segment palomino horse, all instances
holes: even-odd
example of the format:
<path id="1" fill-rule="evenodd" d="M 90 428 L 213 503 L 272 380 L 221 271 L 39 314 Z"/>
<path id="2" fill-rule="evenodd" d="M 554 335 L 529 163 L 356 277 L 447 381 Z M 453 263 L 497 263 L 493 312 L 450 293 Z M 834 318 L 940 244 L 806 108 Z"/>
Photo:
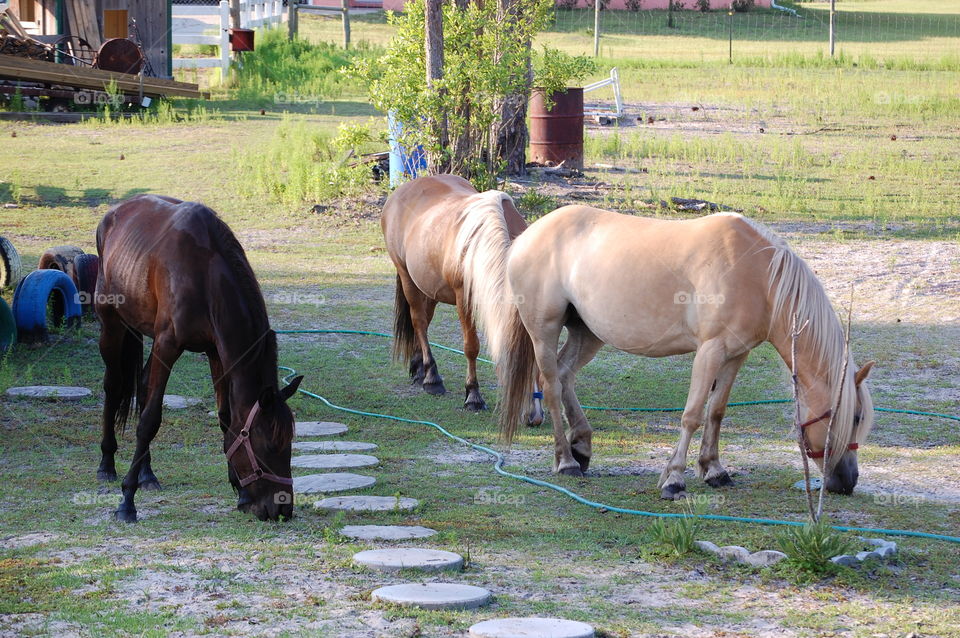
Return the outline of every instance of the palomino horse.
<path id="1" fill-rule="evenodd" d="M 136 522 L 134 498 L 137 488 L 160 489 L 153 473 L 149 447 L 160 426 L 163 396 L 173 365 L 185 350 L 206 353 L 214 385 L 230 480 L 239 493 L 238 509 L 254 513 L 261 520 L 292 516 L 291 444 L 295 420 L 285 401 L 295 392 L 302 376 L 280 391 L 277 380 L 277 349 L 275 333 L 270 330 L 265 304 L 256 278 L 236 237 L 214 212 L 203 205 L 165 197 L 137 196 L 112 208 L 97 227 L 97 244 L 100 260 L 95 309 L 102 324 L 100 351 L 105 364 L 100 480 L 115 480 L 116 422 L 124 426 L 134 398 L 139 410 L 134 459 L 122 483 L 123 499 L 115 515 L 118 520 Z M 143 335 L 154 338 L 147 362 L 143 367 Z"/>
<path id="2" fill-rule="evenodd" d="M 410 376 L 430 394 L 443 394 L 445 389 L 430 348 L 427 331 L 438 302 L 455 305 L 459 316 L 468 366 L 464 407 L 475 412 L 486 408 L 477 380 L 476 363 L 480 348 L 476 325 L 490 325 L 494 318 L 509 308 L 502 297 L 505 256 L 512 242 L 527 226 L 508 194 L 498 191 L 478 192 L 466 179 L 453 175 L 436 175 L 419 178 L 401 185 L 388 199 L 382 212 L 381 223 L 388 252 L 397 270 L 395 306 L 394 356 L 409 365 Z M 530 425 L 538 425 L 544 418 L 538 391 L 526 417 Z M 487 334 L 492 351 L 496 351 L 493 335 Z"/>
<path id="3" fill-rule="evenodd" d="M 508 257 L 506 298 L 514 300 L 514 309 L 488 330 L 499 333 L 498 371 L 503 394 L 501 427 L 508 441 L 515 432 L 535 365 L 541 370 L 545 399 L 554 427 L 556 472 L 580 476 L 591 460 L 591 432 L 574 390 L 575 373 L 593 358 L 604 343 L 631 354 L 659 357 L 696 352 L 679 442 L 659 480 L 663 499 L 685 497 L 684 471 L 690 438 L 706 419 L 699 460 L 699 476 L 714 488 L 731 482 L 718 457 L 718 433 L 736 374 L 752 348 L 768 340 L 790 368 L 793 325 L 806 326 L 796 341 L 796 369 L 807 451 L 824 473 L 831 492 L 851 493 L 858 479 L 857 450 L 873 424 L 872 400 L 864 382 L 873 362 L 857 370 L 850 359 L 844 376 L 844 331 L 822 287 L 807 265 L 767 229 L 737 214 L 718 214 L 692 220 L 670 221 L 634 217 L 582 206 L 565 206 L 540 219 L 515 241 Z M 558 341 L 564 326 L 569 336 L 558 356 Z"/>

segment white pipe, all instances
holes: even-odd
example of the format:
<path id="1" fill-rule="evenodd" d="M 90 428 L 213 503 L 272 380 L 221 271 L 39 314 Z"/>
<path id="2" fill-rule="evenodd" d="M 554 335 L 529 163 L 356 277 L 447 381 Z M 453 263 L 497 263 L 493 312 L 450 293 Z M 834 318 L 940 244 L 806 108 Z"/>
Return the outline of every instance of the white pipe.
<path id="1" fill-rule="evenodd" d="M 771 0 L 770 6 L 775 9 L 789 13 L 796 17 L 800 18 L 801 16 L 794 9 L 777 4 L 776 0 Z"/>

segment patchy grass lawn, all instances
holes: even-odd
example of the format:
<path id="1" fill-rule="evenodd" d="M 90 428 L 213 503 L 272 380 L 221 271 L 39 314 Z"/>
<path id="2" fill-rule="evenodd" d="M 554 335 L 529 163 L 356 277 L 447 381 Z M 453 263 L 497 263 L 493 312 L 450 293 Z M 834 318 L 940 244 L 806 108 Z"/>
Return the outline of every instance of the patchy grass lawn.
<path id="1" fill-rule="evenodd" d="M 899 558 L 811 583 L 784 565 L 756 572 L 697 553 L 672 559 L 648 537 L 649 520 L 588 509 L 557 493 L 496 476 L 487 457 L 444 439 L 428 428 L 336 413 L 300 395 L 291 402 L 300 420 L 341 420 L 351 427 L 345 438 L 377 443 L 376 484 L 363 493 L 417 497 L 422 503 L 412 514 L 334 515 L 314 511 L 311 498 L 299 498 L 294 521 L 265 525 L 233 510 L 204 358 L 187 353 L 176 366 L 168 392 L 203 398 L 202 406 L 166 413 L 153 453 L 163 492 L 138 494 L 141 523 L 122 527 L 111 520 L 118 487 L 96 484 L 102 367 L 96 345 L 97 326 L 90 322 L 42 347 L 15 349 L 0 366 L 0 386 L 66 382 L 93 388 L 93 397 L 75 404 L 0 401 L 0 509 L 4 520 L 0 556 L 0 633 L 7 635 L 198 635 L 460 636 L 478 619 L 508 615 L 557 615 L 591 622 L 606 636 L 729 634 L 960 635 L 960 546 L 901 538 Z M 628 99 L 664 120 L 611 133 L 590 132 L 589 161 L 644 171 L 624 174 L 590 170 L 587 181 L 559 188 L 547 183 L 510 183 L 518 197 L 531 190 L 557 205 L 580 200 L 634 211 L 665 195 L 714 198 L 772 223 L 817 270 L 838 307 L 857 285 L 853 347 L 858 360 L 878 361 L 872 382 L 877 405 L 956 413 L 960 382 L 956 195 L 958 162 L 953 106 L 913 119 L 909 110 L 857 116 L 856 101 L 883 82 L 856 74 L 853 88 L 823 103 L 824 131 L 797 137 L 820 127 L 802 107 L 804 98 L 836 71 L 787 75 L 765 99 L 761 82 L 735 68 L 717 74 L 718 99 L 678 100 L 683 86 Z M 240 120 L 164 126 L 45 126 L 1 124 L 0 203 L 20 203 L 3 211 L 1 231 L 32 265 L 49 246 L 67 243 L 93 250 L 93 228 L 111 203 L 140 191 L 169 194 L 207 202 L 235 228 L 264 287 L 273 326 L 390 330 L 394 275 L 379 234 L 377 192 L 361 202 L 306 202 L 290 206 L 247 196 L 237 157 L 271 143 L 280 115 L 251 113 Z M 954 535 L 960 526 L 960 436 L 951 424 L 927 418 L 884 414 L 861 454 L 861 484 L 853 497 L 829 497 L 826 510 L 841 524 L 917 529 Z M 403 368 L 389 362 L 388 342 L 373 336 L 281 336 L 280 361 L 307 375 L 304 387 L 342 405 L 437 422 L 459 435 L 497 447 L 492 413 L 468 414 L 460 408 L 464 361 L 454 353 L 437 353 L 450 394 L 431 398 L 411 388 Z M 675 413 L 590 412 L 596 432 L 594 466 L 584 480 L 550 476 L 549 429 L 526 430 L 507 455 L 507 468 L 563 485 L 595 501 L 649 511 L 681 511 L 682 505 L 660 501 L 655 479 L 679 433 Z M 784 405 L 730 409 L 722 436 L 722 455 L 737 484 L 717 492 L 690 475 L 691 499 L 707 513 L 803 520 L 804 496 L 790 487 L 801 475 Z M 371 544 L 348 542 L 337 533 L 342 524 L 419 523 L 441 532 L 424 544 L 469 556 L 465 573 L 435 577 L 489 587 L 496 595 L 494 606 L 477 612 L 421 612 L 374 605 L 368 593 L 377 586 L 418 578 L 411 574 L 383 575 L 351 567 L 350 556 Z M 586 405 L 677 406 L 684 402 L 691 358 L 641 359 L 606 350 L 580 375 L 578 390 Z M 746 361 L 732 400 L 777 398 L 790 394 L 784 368 L 771 347 L 760 347 Z M 756 549 L 777 547 L 774 528 L 703 522 L 696 537 Z M 322 131 L 370 117 L 354 102 L 330 102 L 302 118 Z M 460 341 L 452 308 L 441 307 L 431 336 L 454 346 Z M 484 366 L 480 377 L 488 401 L 495 399 L 491 368 Z M 121 471 L 131 455 L 132 432 L 125 434 L 118 457 Z M 663 70 L 680 83 L 711 72 Z M 889 76 L 889 91 L 909 90 L 906 76 Z M 935 91 L 929 93 L 947 101 L 951 84 Z M 727 109 L 756 104 L 759 114 Z M 770 132 L 752 131 L 762 116 Z"/>

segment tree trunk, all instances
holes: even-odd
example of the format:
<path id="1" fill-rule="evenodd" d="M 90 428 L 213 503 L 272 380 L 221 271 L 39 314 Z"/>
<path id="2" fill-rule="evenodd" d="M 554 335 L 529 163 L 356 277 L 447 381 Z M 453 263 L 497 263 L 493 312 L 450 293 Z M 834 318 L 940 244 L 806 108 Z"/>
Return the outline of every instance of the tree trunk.
<path id="1" fill-rule="evenodd" d="M 526 51 L 526 62 L 522 84 L 523 88 L 520 92 L 507 96 L 500 105 L 500 120 L 497 126 L 494 151 L 497 158 L 505 164 L 505 170 L 508 175 L 526 175 L 526 150 L 529 136 L 526 122 L 527 106 L 533 79 L 531 52 L 531 42 L 528 37 L 523 43 Z M 516 24 L 524 18 L 522 0 L 498 0 L 500 19 Z"/>
<path id="2" fill-rule="evenodd" d="M 426 81 L 428 89 L 433 90 L 438 80 L 443 79 L 443 0 L 427 0 L 425 22 Z M 447 119 L 442 115 L 437 121 L 431 121 L 427 123 L 431 130 L 431 136 L 439 148 L 428 149 L 428 170 L 432 173 L 440 173 L 449 171 Z"/>

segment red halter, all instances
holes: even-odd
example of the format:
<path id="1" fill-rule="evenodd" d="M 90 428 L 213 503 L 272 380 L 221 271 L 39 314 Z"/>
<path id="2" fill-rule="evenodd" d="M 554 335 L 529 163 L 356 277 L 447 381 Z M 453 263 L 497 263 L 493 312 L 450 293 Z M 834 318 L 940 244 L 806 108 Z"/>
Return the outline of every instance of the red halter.
<path id="1" fill-rule="evenodd" d="M 287 478 L 263 471 L 260 467 L 252 448 L 249 435 L 253 420 L 260 409 L 258 400 L 251 409 L 241 431 L 226 453 L 226 457 L 229 462 L 233 455 L 242 445 L 245 449 L 251 466 L 251 474 L 239 480 L 240 488 L 262 478 L 283 485 L 293 485 L 293 478 Z"/>
<path id="2" fill-rule="evenodd" d="M 806 427 L 814 424 L 829 418 L 832 416 L 832 409 L 828 409 L 825 413 L 818 417 L 809 420 L 800 425 L 799 428 L 803 434 Z M 804 432 L 803 437 L 804 444 L 806 448 L 806 453 L 809 458 L 823 458 L 825 454 L 825 449 L 817 452 L 811 450 L 805 434 Z M 848 445 L 848 450 L 857 450 L 859 446 L 857 442 L 853 442 Z"/>

